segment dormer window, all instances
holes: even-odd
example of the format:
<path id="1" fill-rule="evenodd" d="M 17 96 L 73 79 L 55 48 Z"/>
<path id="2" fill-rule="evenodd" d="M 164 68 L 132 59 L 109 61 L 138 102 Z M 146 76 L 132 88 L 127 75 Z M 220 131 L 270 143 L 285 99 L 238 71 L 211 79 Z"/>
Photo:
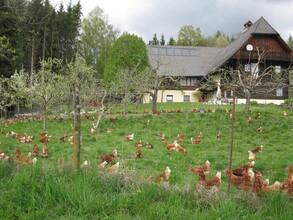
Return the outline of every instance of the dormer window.
<path id="1" fill-rule="evenodd" d="M 251 63 L 251 73 L 256 79 L 258 76 L 259 72 L 259 68 L 257 64 L 258 63 Z"/>
<path id="2" fill-rule="evenodd" d="M 250 64 L 245 64 L 244 67 L 244 71 L 246 72 L 250 72 Z"/>
<path id="3" fill-rule="evenodd" d="M 274 68 L 274 72 L 277 73 L 281 73 L 281 66 L 275 66 Z"/>

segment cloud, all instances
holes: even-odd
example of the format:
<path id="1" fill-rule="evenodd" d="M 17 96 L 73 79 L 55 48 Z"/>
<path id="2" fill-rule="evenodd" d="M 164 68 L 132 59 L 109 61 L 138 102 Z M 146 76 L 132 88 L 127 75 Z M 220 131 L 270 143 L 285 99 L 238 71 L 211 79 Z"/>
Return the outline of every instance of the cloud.
<path id="1" fill-rule="evenodd" d="M 111 24 L 122 32 L 128 31 L 142 37 L 147 42 L 152 39 L 155 32 L 160 37 L 163 33 L 167 42 L 171 36 L 176 39 L 180 28 L 186 25 L 192 25 L 200 28 L 204 36 L 209 36 L 214 34 L 219 30 L 230 36 L 243 30 L 243 24 L 249 20 L 254 22 L 262 16 L 280 33 L 284 40 L 288 40 L 289 34 L 293 35 L 293 12 L 293 0 L 235 0 L 211 0 L 207 1 L 199 0 L 108 0 L 80 0 L 85 17 L 95 6 L 101 7 L 108 16 Z M 64 0 L 64 4 L 69 3 L 69 0 Z M 72 0 L 74 5 L 78 0 Z M 63 0 L 54 0 L 54 1 L 60 2 Z"/>

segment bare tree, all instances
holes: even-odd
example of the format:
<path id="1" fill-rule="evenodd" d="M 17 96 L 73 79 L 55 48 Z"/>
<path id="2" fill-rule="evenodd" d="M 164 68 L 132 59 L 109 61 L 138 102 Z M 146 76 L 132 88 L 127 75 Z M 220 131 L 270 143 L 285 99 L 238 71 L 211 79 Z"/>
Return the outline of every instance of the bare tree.
<path id="1" fill-rule="evenodd" d="M 95 89 L 94 84 L 95 84 L 94 75 L 94 70 L 85 64 L 84 60 L 78 58 L 75 62 L 69 63 L 67 67 L 69 75 L 68 76 L 68 84 L 71 86 L 74 116 L 73 137 L 73 146 L 72 167 L 74 170 L 79 169 L 80 162 L 80 158 L 81 138 L 82 140 L 81 133 L 81 103 L 83 97 L 90 97 L 85 93 L 92 90 L 89 88 Z"/>
<path id="2" fill-rule="evenodd" d="M 150 95 L 152 98 L 152 112 L 155 113 L 157 112 L 157 104 L 158 92 L 160 89 L 164 89 L 171 84 L 177 86 L 178 83 L 180 79 L 180 77 L 174 77 L 165 75 L 161 73 L 160 74 L 160 69 L 167 65 L 169 65 L 165 62 L 164 62 L 157 57 L 155 61 L 155 65 L 152 66 L 152 70 L 150 74 L 150 76 L 147 82 L 147 84 L 148 88 L 146 90 Z"/>
<path id="3" fill-rule="evenodd" d="M 49 107 L 53 104 L 59 101 L 61 97 L 65 94 L 66 89 L 65 88 L 64 77 L 60 75 L 61 65 L 61 60 L 55 59 L 50 59 L 47 61 L 44 60 L 40 62 L 42 68 L 35 73 L 32 78 L 27 76 L 29 75 L 22 70 L 19 72 L 15 72 L 13 76 L 12 75 L 10 81 L 10 86 L 14 92 L 13 93 L 13 100 L 22 99 L 26 99 L 30 98 L 31 102 L 41 106 L 43 111 L 42 110 L 43 118 L 43 126 L 44 132 L 46 129 L 46 115 Z"/>
<path id="4" fill-rule="evenodd" d="M 147 91 L 149 87 L 148 86 L 150 74 L 150 70 L 147 68 L 141 71 L 136 67 L 137 68 L 129 69 L 121 69 L 117 75 L 117 80 L 111 84 L 111 86 L 109 90 L 111 94 L 112 94 L 118 99 L 120 99 L 123 106 L 123 112 L 125 115 L 126 111 L 126 105 L 131 102 L 135 102 L 140 99 L 143 94 Z"/>
<path id="5" fill-rule="evenodd" d="M 208 78 L 207 82 L 204 84 L 213 84 L 215 81 L 215 79 L 220 79 L 222 88 L 229 89 L 235 92 L 237 96 L 244 97 L 246 100 L 245 113 L 249 113 L 250 109 L 250 101 L 253 95 L 267 95 L 273 92 L 278 88 L 284 88 L 288 86 L 288 69 L 280 70 L 276 71 L 275 66 L 266 66 L 265 60 L 266 56 L 266 52 L 258 52 L 258 58 L 256 63 L 253 68 L 248 69 L 242 64 L 238 61 L 236 68 L 223 68 L 218 70 L 215 74 Z"/>

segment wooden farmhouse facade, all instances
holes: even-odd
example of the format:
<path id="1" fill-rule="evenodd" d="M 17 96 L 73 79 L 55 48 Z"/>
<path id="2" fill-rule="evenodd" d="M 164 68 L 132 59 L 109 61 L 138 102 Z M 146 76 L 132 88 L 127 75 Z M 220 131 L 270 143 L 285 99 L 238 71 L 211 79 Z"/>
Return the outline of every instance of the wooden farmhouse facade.
<path id="1" fill-rule="evenodd" d="M 292 65 L 293 57 L 292 51 L 279 34 L 262 16 L 254 24 L 250 21 L 244 24 L 244 29 L 237 39 L 224 48 L 208 47 L 197 47 L 167 46 L 147 45 L 149 59 L 153 69 L 157 69 L 157 74 L 163 76 L 170 76 L 179 78 L 179 85 L 171 88 L 170 87 L 160 88 L 157 102 L 187 102 L 210 101 L 214 101 L 216 91 L 206 91 L 201 88 L 201 85 L 208 76 L 221 68 L 227 67 L 234 68 L 241 63 L 246 71 L 255 71 L 255 68 L 262 68 L 270 66 L 275 67 L 275 71 L 280 71 L 288 68 Z M 269 94 L 256 94 L 250 98 L 260 103 L 271 103 L 280 104 L 286 99 L 293 97 L 292 90 L 292 82 L 288 81 L 288 85 L 291 85 L 291 91 L 289 87 L 279 88 Z M 265 52 L 265 61 L 262 67 L 256 65 L 260 52 Z M 226 100 L 231 98 L 231 92 L 226 90 L 221 90 L 221 97 Z M 151 98 L 147 93 L 142 100 L 146 103 L 151 102 Z M 244 97 L 237 97 L 237 103 L 245 103 Z"/>

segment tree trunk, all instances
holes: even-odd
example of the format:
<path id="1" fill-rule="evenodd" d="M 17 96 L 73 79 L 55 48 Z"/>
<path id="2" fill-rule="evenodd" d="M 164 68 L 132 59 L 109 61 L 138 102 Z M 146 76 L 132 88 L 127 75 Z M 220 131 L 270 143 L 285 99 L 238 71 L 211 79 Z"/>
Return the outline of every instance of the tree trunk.
<path id="1" fill-rule="evenodd" d="M 102 105 L 101 109 L 102 108 L 100 112 L 99 113 L 99 114 L 96 124 L 94 128 L 97 129 L 99 128 L 100 124 L 100 122 L 104 113 L 105 110 L 104 101 L 107 95 L 107 91 L 106 93 L 105 91 L 101 101 L 101 107 Z"/>
<path id="2" fill-rule="evenodd" d="M 44 104 L 43 109 L 43 131 L 46 131 L 46 121 L 47 119 L 46 120 L 47 114 L 46 115 L 47 112 L 47 108 L 46 104 Z"/>
<path id="3" fill-rule="evenodd" d="M 100 124 L 100 122 L 102 118 L 104 111 L 104 109 L 102 109 L 99 113 L 99 115 L 97 121 L 97 122 L 94 128 L 97 129 L 99 128 Z"/>
<path id="4" fill-rule="evenodd" d="M 156 90 L 154 90 L 154 92 L 152 96 L 152 110 L 153 114 L 157 112 L 157 95 L 158 91 Z"/>
<path id="5" fill-rule="evenodd" d="M 74 118 L 73 139 L 73 150 L 72 165 L 72 169 L 75 170 L 79 169 L 80 161 L 80 148 L 81 142 L 80 144 L 81 139 L 80 134 L 81 130 L 80 111 L 79 89 L 77 85 L 74 85 L 73 88 L 73 100 Z"/>
<path id="6" fill-rule="evenodd" d="M 245 112 L 245 114 L 248 114 L 250 111 L 250 105 L 251 95 L 249 92 L 246 97 Z"/>
<path id="7" fill-rule="evenodd" d="M 32 38 L 31 53 L 31 58 L 30 73 L 30 87 L 32 87 L 33 82 L 34 66 L 34 61 L 35 53 L 34 55 L 35 45 L 35 37 L 33 34 Z M 34 118 L 33 109 L 32 93 L 31 95 L 30 93 L 31 98 L 30 96 L 30 105 L 32 117 L 32 119 Z"/>

